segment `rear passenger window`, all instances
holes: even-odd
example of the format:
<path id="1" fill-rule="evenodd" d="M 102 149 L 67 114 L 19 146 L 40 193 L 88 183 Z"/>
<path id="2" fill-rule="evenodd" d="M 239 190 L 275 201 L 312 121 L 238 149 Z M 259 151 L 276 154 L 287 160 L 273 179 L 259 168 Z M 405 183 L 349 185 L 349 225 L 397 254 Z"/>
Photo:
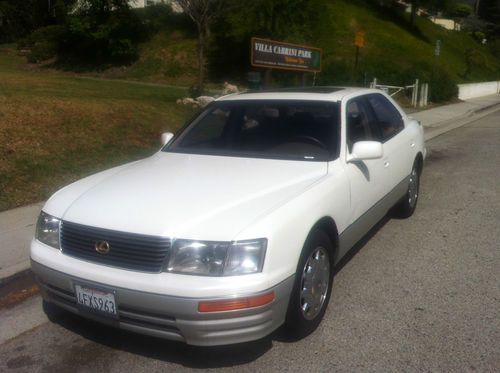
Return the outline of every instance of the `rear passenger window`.
<path id="1" fill-rule="evenodd" d="M 404 127 L 403 119 L 400 113 L 388 99 L 379 94 L 375 94 L 371 95 L 368 95 L 367 98 L 376 116 L 376 125 L 379 129 L 382 137 L 381 141 L 385 141 L 391 138 L 401 131 Z"/>

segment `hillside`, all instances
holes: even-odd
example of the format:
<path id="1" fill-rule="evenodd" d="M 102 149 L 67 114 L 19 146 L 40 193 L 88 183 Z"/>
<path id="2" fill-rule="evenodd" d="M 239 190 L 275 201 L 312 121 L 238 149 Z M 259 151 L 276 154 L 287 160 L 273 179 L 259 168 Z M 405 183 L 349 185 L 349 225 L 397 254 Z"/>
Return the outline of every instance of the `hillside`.
<path id="1" fill-rule="evenodd" d="M 352 44 L 355 31 L 365 31 L 366 47 L 361 50 L 360 70 L 379 77 L 386 75 L 398 75 L 402 72 L 415 71 L 425 66 L 436 65 L 449 72 L 453 78 L 459 81 L 476 81 L 487 80 L 500 77 L 500 61 L 489 52 L 486 46 L 481 45 L 474 40 L 465 32 L 458 32 L 447 30 L 422 17 L 417 17 L 417 31 L 411 29 L 404 18 L 375 7 L 367 7 L 364 2 L 328 1 L 328 14 L 329 20 L 321 28 L 321 32 L 318 36 L 318 43 L 325 51 L 325 66 L 330 63 L 341 62 L 351 65 L 354 60 L 354 48 Z M 438 59 L 434 54 L 436 40 L 441 40 L 441 54 Z M 467 57 L 471 66 L 469 75 L 463 76 L 467 69 Z"/>
<path id="2" fill-rule="evenodd" d="M 353 1 L 338 0 L 325 2 L 326 11 L 321 14 L 311 36 L 304 38 L 291 37 L 286 41 L 311 44 L 323 49 L 323 71 L 317 77 L 319 84 L 360 84 L 375 77 L 387 84 L 409 84 L 417 77 L 423 80 L 429 80 L 432 73 L 437 70 L 445 72 L 456 82 L 479 81 L 500 79 L 500 61 L 489 52 L 487 47 L 477 42 L 465 32 L 450 31 L 434 24 L 425 18 L 417 17 L 417 27 L 412 29 L 409 25 L 407 15 L 402 15 L 361 0 Z M 140 60 L 128 68 L 112 69 L 104 73 L 105 76 L 129 79 L 135 79 L 188 86 L 194 83 L 196 75 L 196 40 L 193 34 L 165 29 L 140 47 L 141 53 Z M 225 79 L 244 82 L 246 72 L 250 70 L 248 54 L 249 40 L 247 37 L 226 48 L 236 47 L 245 52 L 236 53 L 219 45 L 217 50 L 219 55 L 214 59 L 218 66 L 208 66 L 223 72 L 217 74 L 219 82 Z M 354 71 L 355 48 L 353 44 L 354 36 L 357 31 L 365 32 L 366 46 L 361 49 L 358 70 Z M 441 40 L 441 54 L 438 59 L 434 54 L 436 40 Z"/>

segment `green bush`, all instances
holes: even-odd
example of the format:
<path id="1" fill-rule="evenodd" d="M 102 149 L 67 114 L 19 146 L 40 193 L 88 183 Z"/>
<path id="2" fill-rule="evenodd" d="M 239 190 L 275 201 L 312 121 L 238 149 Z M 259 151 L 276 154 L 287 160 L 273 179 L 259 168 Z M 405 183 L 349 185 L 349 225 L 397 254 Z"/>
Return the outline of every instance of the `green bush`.
<path id="1" fill-rule="evenodd" d="M 454 17 L 464 18 L 469 16 L 473 11 L 472 7 L 470 5 L 463 3 L 459 3 L 454 5 L 451 11 L 451 15 Z"/>
<path id="2" fill-rule="evenodd" d="M 196 26 L 185 12 L 179 13 L 175 13 L 170 5 L 158 3 L 142 8 L 135 9 L 134 12 L 145 26 L 149 34 L 152 35 L 162 30 L 174 30 L 178 31 L 180 30 L 187 33 L 192 36 L 197 36 Z"/>
<path id="3" fill-rule="evenodd" d="M 110 17 L 104 22 L 100 23 L 86 16 L 71 17 L 67 22 L 65 35 L 60 40 L 59 56 L 64 60 L 82 66 L 88 65 L 92 66 L 128 64 L 134 61 L 138 58 L 138 54 L 137 43 L 145 39 L 147 35 L 145 29 L 139 19 L 132 12 L 122 13 L 112 13 Z"/>
<path id="4" fill-rule="evenodd" d="M 429 101 L 437 103 L 448 101 L 457 97 L 458 91 L 457 80 L 448 72 L 444 66 L 439 66 L 428 64 L 420 64 L 405 72 L 409 75 L 413 74 L 414 78 L 413 79 L 417 78 L 421 84 L 424 83 L 429 83 Z"/>
<path id="5" fill-rule="evenodd" d="M 166 77 L 175 77 L 173 78 L 180 76 L 183 72 L 184 71 L 183 66 L 180 62 L 174 60 L 170 60 L 166 65 L 166 66 L 164 74 Z"/>
<path id="6" fill-rule="evenodd" d="M 29 49 L 28 62 L 38 62 L 57 57 L 60 65 L 69 66 L 73 69 L 99 68 L 104 66 L 128 64 L 138 59 L 138 51 L 137 44 L 148 37 L 147 27 L 129 7 L 126 0 L 116 0 L 110 8 L 103 14 L 99 10 L 98 3 L 87 0 L 86 4 L 92 7 L 83 7 L 79 10 L 60 19 L 62 24 L 39 28 L 18 43 L 19 49 Z"/>
<path id="7" fill-rule="evenodd" d="M 133 44 L 131 40 L 127 39 L 120 39 L 116 40 L 109 40 L 108 44 L 110 57 L 110 62 L 123 63 L 129 63 L 136 60 L 139 56 L 138 52 L 138 48 Z"/>
<path id="8" fill-rule="evenodd" d="M 493 55 L 494 55 L 498 58 L 500 58 L 500 38 L 499 38 L 489 41 L 487 45 L 488 45 L 489 49 Z"/>
<path id="9" fill-rule="evenodd" d="M 316 81 L 316 85 L 323 85 L 327 86 L 334 85 L 351 85 L 354 83 L 353 70 L 352 66 L 348 65 L 348 64 L 341 61 L 337 61 L 333 62 L 325 62 L 321 72 L 317 74 Z"/>
<path id="10" fill-rule="evenodd" d="M 442 102 L 451 100 L 452 98 L 456 98 L 458 94 L 458 88 L 456 80 L 443 68 L 438 68 L 433 70 L 430 74 L 429 79 L 429 100 L 433 102 Z"/>
<path id="11" fill-rule="evenodd" d="M 57 53 L 57 45 L 51 42 L 46 41 L 42 41 L 37 43 L 32 47 L 27 55 L 27 59 L 29 63 L 37 63 L 45 61 L 55 57 Z"/>
<path id="12" fill-rule="evenodd" d="M 61 25 L 53 25 L 44 27 L 38 29 L 25 38 L 20 40 L 18 43 L 18 49 L 28 49 L 29 51 L 27 58 L 30 63 L 38 63 L 52 58 L 56 56 L 58 52 L 59 41 L 65 33 L 65 28 Z"/>
<path id="13" fill-rule="evenodd" d="M 484 32 L 478 31 L 473 31 L 475 32 L 471 32 L 470 34 L 477 42 L 482 43 L 482 41 L 486 38 L 486 34 Z"/>

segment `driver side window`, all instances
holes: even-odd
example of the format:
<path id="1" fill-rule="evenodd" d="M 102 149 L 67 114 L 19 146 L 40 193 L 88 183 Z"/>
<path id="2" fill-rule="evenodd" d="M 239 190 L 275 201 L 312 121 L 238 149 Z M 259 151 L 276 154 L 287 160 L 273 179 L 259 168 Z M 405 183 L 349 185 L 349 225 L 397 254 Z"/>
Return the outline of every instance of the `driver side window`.
<path id="1" fill-rule="evenodd" d="M 367 141 L 375 139 L 375 136 L 370 125 L 371 117 L 365 101 L 359 97 L 355 99 L 351 100 L 347 103 L 346 111 L 347 137 L 347 144 L 350 152 L 352 151 L 352 147 L 355 142 L 362 141 Z"/>

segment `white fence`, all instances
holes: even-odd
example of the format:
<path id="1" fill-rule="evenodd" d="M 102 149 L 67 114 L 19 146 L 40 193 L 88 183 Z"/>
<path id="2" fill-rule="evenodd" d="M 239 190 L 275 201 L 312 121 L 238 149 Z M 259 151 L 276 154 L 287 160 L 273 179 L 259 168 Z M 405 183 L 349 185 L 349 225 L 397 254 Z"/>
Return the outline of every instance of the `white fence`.
<path id="1" fill-rule="evenodd" d="M 428 104 L 429 91 L 429 87 L 428 83 L 419 83 L 419 79 L 416 79 L 414 84 L 405 86 L 394 86 L 379 84 L 376 77 L 370 84 L 370 88 L 374 88 L 383 90 L 391 96 L 395 96 L 397 93 L 411 89 L 412 92 L 411 101 L 413 107 L 426 107 Z"/>
<path id="2" fill-rule="evenodd" d="M 457 85 L 459 89 L 458 98 L 464 100 L 479 97 L 500 93 L 500 81 L 493 81 L 489 82 L 478 83 L 462 84 Z"/>

